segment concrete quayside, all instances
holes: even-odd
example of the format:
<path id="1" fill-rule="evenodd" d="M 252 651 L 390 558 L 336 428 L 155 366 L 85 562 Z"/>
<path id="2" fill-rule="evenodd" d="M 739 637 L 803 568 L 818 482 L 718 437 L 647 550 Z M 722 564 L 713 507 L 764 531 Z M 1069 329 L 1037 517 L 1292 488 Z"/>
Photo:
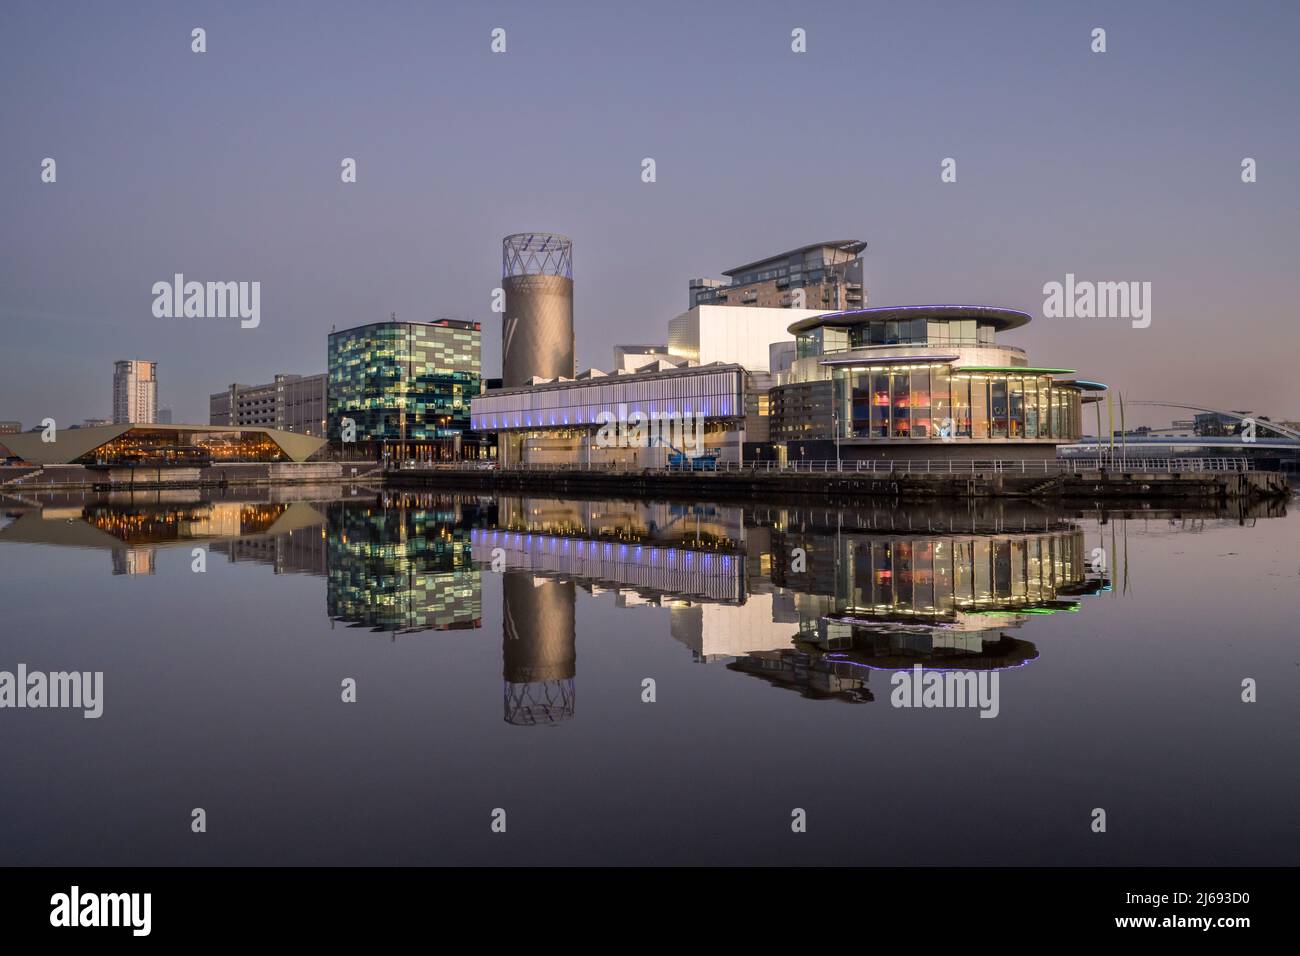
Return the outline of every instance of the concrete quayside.
<path id="1" fill-rule="evenodd" d="M 534 467 L 498 470 L 434 467 L 390 469 L 385 472 L 385 485 L 406 489 L 480 486 L 486 490 L 546 492 L 555 495 L 616 494 L 622 497 L 684 497 L 779 500 L 785 496 L 886 497 L 913 500 L 997 497 L 1076 500 L 1117 499 L 1170 499 L 1207 501 L 1284 499 L 1294 493 L 1287 476 L 1280 472 L 1255 470 L 1246 459 L 1210 459 L 1006 461 L 803 462 L 780 467 L 759 465 L 719 467 L 715 470 L 611 470 Z"/>
<path id="2" fill-rule="evenodd" d="M 232 463 L 198 467 L 54 465 L 0 468 L 0 490 L 7 492 L 74 490 L 108 491 L 308 484 L 363 481 L 402 489 L 474 487 L 487 491 L 549 492 L 554 494 L 778 500 L 786 496 L 850 498 L 866 496 L 919 500 L 956 498 L 1125 499 L 1218 501 L 1283 499 L 1294 493 L 1285 473 L 1255 469 L 1247 459 L 1208 458 L 1199 459 L 919 461 L 803 462 L 786 464 L 719 465 L 710 469 L 585 469 L 538 465 L 505 469 L 485 468 L 481 465 L 430 465 L 386 469 L 374 462 Z"/>
<path id="3" fill-rule="evenodd" d="M 199 465 L 91 465 L 57 464 L 38 466 L 0 466 L 0 492 L 69 490 L 118 491 L 122 490 L 172 488 L 220 488 L 234 486 L 313 484 L 346 481 L 378 481 L 382 475 L 382 467 L 372 462 L 309 461 L 305 462 L 241 462 Z"/>

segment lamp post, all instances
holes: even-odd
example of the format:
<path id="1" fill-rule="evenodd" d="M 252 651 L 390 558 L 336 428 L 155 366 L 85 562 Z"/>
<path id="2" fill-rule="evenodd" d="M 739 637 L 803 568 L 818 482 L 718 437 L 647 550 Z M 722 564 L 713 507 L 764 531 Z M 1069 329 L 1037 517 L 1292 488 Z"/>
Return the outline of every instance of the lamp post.
<path id="1" fill-rule="evenodd" d="M 832 399 L 832 426 L 836 452 L 837 474 L 841 469 L 840 430 L 838 424 L 838 409 L 839 401 L 838 388 L 839 382 L 833 380 Z"/>

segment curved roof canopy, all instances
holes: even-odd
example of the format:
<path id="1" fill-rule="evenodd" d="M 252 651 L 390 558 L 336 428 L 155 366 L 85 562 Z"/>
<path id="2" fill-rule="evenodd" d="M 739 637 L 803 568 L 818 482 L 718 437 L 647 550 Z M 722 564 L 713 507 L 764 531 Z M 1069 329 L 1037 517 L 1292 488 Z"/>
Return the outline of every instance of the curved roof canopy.
<path id="1" fill-rule="evenodd" d="M 103 445 L 131 431 L 180 435 L 190 433 L 248 433 L 264 435 L 282 450 L 290 461 L 303 462 L 327 443 L 325 439 L 264 427 L 143 423 L 58 429 L 52 442 L 43 442 L 41 430 L 0 436 L 0 444 L 18 458 L 35 465 L 70 464 Z"/>
<path id="2" fill-rule="evenodd" d="M 874 308 L 825 313 L 795 322 L 787 329 L 792 335 L 822 327 L 849 327 L 873 322 L 909 320 L 919 318 L 950 321 L 964 319 L 974 319 L 994 326 L 996 331 L 1004 331 L 1026 325 L 1031 319 L 1030 315 L 1021 311 L 980 305 L 912 305 Z"/>

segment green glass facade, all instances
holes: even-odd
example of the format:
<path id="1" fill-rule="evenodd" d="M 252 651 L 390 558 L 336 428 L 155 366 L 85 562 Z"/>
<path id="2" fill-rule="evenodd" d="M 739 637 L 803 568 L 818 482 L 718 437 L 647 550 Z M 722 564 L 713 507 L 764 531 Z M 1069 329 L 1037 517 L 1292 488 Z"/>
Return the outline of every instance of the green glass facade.
<path id="1" fill-rule="evenodd" d="M 371 454 L 381 447 L 396 455 L 415 458 L 449 458 L 461 449 L 463 434 L 470 429 L 470 400 L 481 392 L 481 324 L 448 319 L 430 323 L 382 322 L 330 333 L 328 350 L 328 436 L 336 446 L 341 442 L 341 421 L 348 417 L 356 423 L 356 448 Z"/>

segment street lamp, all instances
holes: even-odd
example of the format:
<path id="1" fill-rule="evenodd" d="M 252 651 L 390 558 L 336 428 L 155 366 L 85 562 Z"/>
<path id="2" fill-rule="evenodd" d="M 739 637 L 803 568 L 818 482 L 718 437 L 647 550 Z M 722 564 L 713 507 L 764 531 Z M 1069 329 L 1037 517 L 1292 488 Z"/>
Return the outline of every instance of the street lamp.
<path id="1" fill-rule="evenodd" d="M 838 387 L 839 383 L 833 379 L 832 398 L 832 426 L 836 452 L 837 472 L 841 471 L 840 431 L 838 423 L 838 403 L 839 405 Z"/>

